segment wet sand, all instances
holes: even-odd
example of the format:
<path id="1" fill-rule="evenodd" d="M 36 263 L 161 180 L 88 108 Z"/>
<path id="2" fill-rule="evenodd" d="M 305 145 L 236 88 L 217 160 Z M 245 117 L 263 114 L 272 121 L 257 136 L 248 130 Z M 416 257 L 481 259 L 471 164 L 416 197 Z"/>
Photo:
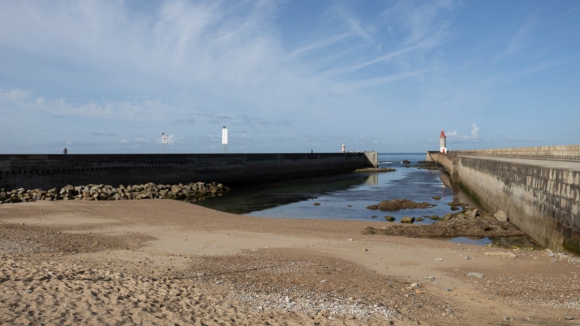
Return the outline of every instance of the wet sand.
<path id="1" fill-rule="evenodd" d="M 298 220 L 231 215 L 186 203 L 169 200 L 142 200 L 106 202 L 68 201 L 0 205 L 0 324 L 21 325 L 55 324 L 72 325 L 378 325 L 578 325 L 580 302 L 579 260 L 574 257 L 542 251 L 512 251 L 426 239 L 379 235 L 361 235 L 366 227 L 389 227 L 389 222 Z M 489 252 L 513 253 L 517 258 L 506 258 Z"/>

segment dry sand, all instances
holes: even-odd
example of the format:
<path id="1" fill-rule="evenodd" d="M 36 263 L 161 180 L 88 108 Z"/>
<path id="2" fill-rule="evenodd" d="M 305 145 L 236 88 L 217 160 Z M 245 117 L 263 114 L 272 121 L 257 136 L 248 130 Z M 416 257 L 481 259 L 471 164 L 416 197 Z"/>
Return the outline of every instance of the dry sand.
<path id="1" fill-rule="evenodd" d="M 578 276 L 580 261 L 574 257 L 542 251 L 513 251 L 469 245 L 460 245 L 439 240 L 360 234 L 367 226 L 388 227 L 388 222 L 357 222 L 258 218 L 228 214 L 185 203 L 168 200 L 143 200 L 110 202 L 63 201 L 0 205 L 0 323 L 10 325 L 371 325 L 578 325 L 580 286 Z M 491 252 L 510 252 L 518 255 L 516 259 L 485 254 Z"/>

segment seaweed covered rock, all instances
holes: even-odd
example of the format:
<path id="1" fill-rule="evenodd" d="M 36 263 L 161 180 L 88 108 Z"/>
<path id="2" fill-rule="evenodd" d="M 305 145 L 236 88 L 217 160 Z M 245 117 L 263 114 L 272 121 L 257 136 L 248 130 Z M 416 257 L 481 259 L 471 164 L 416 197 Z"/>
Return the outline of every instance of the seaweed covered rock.
<path id="1" fill-rule="evenodd" d="M 432 205 L 426 202 L 418 203 L 414 202 L 410 200 L 406 199 L 398 200 L 400 199 L 395 199 L 390 201 L 388 200 L 381 201 L 380 204 L 367 206 L 367 209 L 375 210 L 388 211 L 397 211 L 402 209 L 406 209 L 427 208 L 432 207 Z"/>

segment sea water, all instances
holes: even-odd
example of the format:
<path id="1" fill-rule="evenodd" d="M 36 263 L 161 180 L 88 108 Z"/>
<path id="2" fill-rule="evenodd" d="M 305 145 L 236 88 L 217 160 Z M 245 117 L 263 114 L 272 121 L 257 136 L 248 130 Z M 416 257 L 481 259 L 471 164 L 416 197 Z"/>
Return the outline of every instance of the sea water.
<path id="1" fill-rule="evenodd" d="M 198 203 L 203 206 L 223 211 L 254 216 L 302 219 L 325 219 L 348 220 L 385 221 L 385 216 L 393 216 L 397 221 L 406 216 L 418 218 L 424 216 L 424 220 L 415 223 L 428 224 L 435 222 L 428 217 L 435 215 L 441 217 L 452 211 L 446 203 L 451 202 L 458 196 L 449 183 L 445 183 L 441 171 L 420 169 L 416 167 L 419 162 L 425 160 L 425 153 L 391 153 L 378 155 L 379 167 L 395 168 L 396 172 L 368 173 L 350 173 L 314 178 L 310 178 L 235 188 L 228 194 L 219 198 L 214 198 Z M 386 212 L 367 209 L 367 206 L 378 204 L 381 200 L 407 199 L 417 202 L 427 202 L 435 206 L 425 209 L 410 209 Z M 411 164 L 402 164 L 406 159 Z M 434 200 L 437 195 L 440 200 Z"/>

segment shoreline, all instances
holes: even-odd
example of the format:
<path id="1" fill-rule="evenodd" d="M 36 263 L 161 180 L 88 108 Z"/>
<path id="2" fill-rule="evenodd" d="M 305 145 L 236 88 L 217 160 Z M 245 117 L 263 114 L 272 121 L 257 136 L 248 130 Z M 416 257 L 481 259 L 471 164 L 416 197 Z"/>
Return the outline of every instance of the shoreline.
<path id="1" fill-rule="evenodd" d="M 71 201 L 24 203 L 0 206 L 0 229 L 4 236 L 0 242 L 0 252 L 3 258 L 0 312 L 5 323 L 46 322 L 70 323 L 76 321 L 101 324 L 163 322 L 194 323 L 193 316 L 199 321 L 232 322 L 239 324 L 295 324 L 362 325 L 366 324 L 425 325 L 456 325 L 492 323 L 569 325 L 565 318 L 578 315 L 578 294 L 573 289 L 580 287 L 577 275 L 580 264 L 575 258 L 546 251 L 515 251 L 444 242 L 440 240 L 360 234 L 368 226 L 389 226 L 388 222 L 300 220 L 233 215 L 181 202 L 165 200 L 103 202 Z M 112 292 L 110 286 L 122 289 L 123 297 Z M 159 293 L 159 286 L 168 287 L 167 294 Z M 74 306 L 74 300 L 81 300 L 85 306 Z M 502 258 L 502 255 L 515 254 L 517 258 Z M 80 285 L 84 290 L 76 291 L 72 284 Z M 97 281 L 104 278 L 114 285 Z M 95 314 L 82 314 L 87 308 Z M 551 291 L 534 291 L 548 287 Z M 64 318 L 58 311 L 67 311 Z"/>

